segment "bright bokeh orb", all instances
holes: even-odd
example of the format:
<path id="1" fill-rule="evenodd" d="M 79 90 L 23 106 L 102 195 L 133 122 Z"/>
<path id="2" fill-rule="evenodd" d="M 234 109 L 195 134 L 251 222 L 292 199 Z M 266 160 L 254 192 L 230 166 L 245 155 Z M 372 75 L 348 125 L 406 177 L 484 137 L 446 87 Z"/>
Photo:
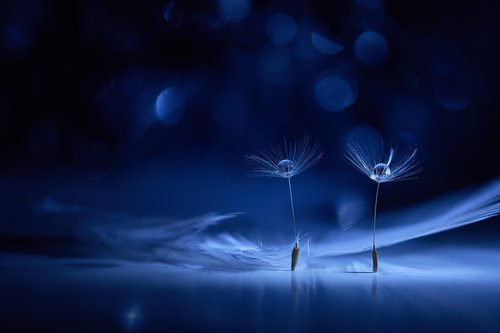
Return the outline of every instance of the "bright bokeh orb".
<path id="1" fill-rule="evenodd" d="M 177 125 L 182 117 L 185 101 L 185 97 L 181 90 L 175 87 L 171 87 L 162 91 L 158 96 L 156 100 L 156 114 L 158 118 L 163 122 L 168 125 Z"/>
<path id="2" fill-rule="evenodd" d="M 220 18 L 224 21 L 228 22 L 232 22 L 234 23 L 239 22 L 245 18 L 249 14 L 251 7 L 251 0 L 218 0 L 218 10 Z"/>
<path id="3" fill-rule="evenodd" d="M 348 107 L 355 102 L 357 95 L 357 88 L 354 84 L 339 76 L 335 75 L 327 75 L 316 81 L 315 88 L 315 98 L 317 103 L 326 111 L 335 112 L 341 111 Z"/>
<path id="4" fill-rule="evenodd" d="M 292 40 L 295 36 L 297 32 L 297 25 L 294 19 L 290 16 L 282 13 L 279 13 L 272 16 L 267 20 L 266 27 L 266 32 L 269 38 L 276 44 L 283 44 L 288 42 Z"/>
<path id="5" fill-rule="evenodd" d="M 386 39 L 380 34 L 376 32 L 372 31 L 368 31 L 363 33 L 359 35 L 355 42 L 354 47 L 354 52 L 357 60 L 366 65 L 373 66 L 378 66 L 384 63 L 387 57 L 388 53 L 388 45 Z"/>
<path id="6" fill-rule="evenodd" d="M 344 49 L 343 45 L 338 44 L 333 41 L 326 38 L 316 33 L 312 32 L 311 35 L 311 41 L 314 46 L 318 52 L 319 52 L 326 55 L 333 55 L 338 53 Z"/>

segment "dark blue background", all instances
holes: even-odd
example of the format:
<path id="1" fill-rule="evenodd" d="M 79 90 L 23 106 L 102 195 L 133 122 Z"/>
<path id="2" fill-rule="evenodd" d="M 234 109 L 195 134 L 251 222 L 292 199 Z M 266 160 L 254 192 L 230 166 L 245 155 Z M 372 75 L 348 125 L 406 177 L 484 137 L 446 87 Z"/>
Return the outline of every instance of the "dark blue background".
<path id="1" fill-rule="evenodd" d="M 369 230 L 375 184 L 341 159 L 347 138 L 381 137 L 386 143 L 418 148 L 422 169 L 417 180 L 381 186 L 380 214 L 430 202 L 433 213 L 455 209 L 433 199 L 484 184 L 497 177 L 500 166 L 498 130 L 500 55 L 500 15 L 493 1 L 323 1 L 205 0 L 123 1 L 81 1 L 5 0 L 0 3 L 0 268 L 6 331 L 22 328 L 51 331 L 84 330 L 135 330 L 135 307 L 151 315 L 142 317 L 144 330 L 174 329 L 200 331 L 214 329 L 251 331 L 329 329 L 332 308 L 341 314 L 333 327 L 348 330 L 357 321 L 356 308 L 363 305 L 361 330 L 400 330 L 437 328 L 452 329 L 458 313 L 462 327 L 474 329 L 480 321 L 484 331 L 498 331 L 493 298 L 500 290 L 492 277 L 499 271 L 489 259 L 476 260 L 490 244 L 487 258 L 495 255 L 498 223 L 474 225 L 438 235 L 381 254 L 381 281 L 378 295 L 376 278 L 350 277 L 338 272 L 338 280 L 330 280 L 329 273 L 299 272 L 298 281 L 268 275 L 265 271 L 241 280 L 225 273 L 174 273 L 154 263 L 173 264 L 167 256 L 155 260 L 153 244 L 113 248 L 113 242 L 96 241 L 96 229 L 105 226 L 107 232 L 149 232 L 154 236 L 155 216 L 173 222 L 212 212 L 244 212 L 230 223 L 210 227 L 209 234 L 227 232 L 283 245 L 292 237 L 285 180 L 247 179 L 244 155 L 282 143 L 284 138 L 300 138 L 306 133 L 323 146 L 324 157 L 318 165 L 293 180 L 300 229 L 318 240 L 325 231 L 339 231 L 338 210 L 351 199 L 361 204 L 355 212 L 362 230 Z M 446 276 L 439 268 L 453 266 L 458 242 L 481 249 L 461 257 L 458 266 L 474 266 Z M 298 324 L 276 319 L 298 313 Z M 237 317 L 240 310 L 247 310 L 241 328 Z M 145 230 L 133 223 L 142 220 Z M 406 221 L 390 221 L 401 226 Z M 454 307 L 467 302 L 469 307 Z"/>
<path id="2" fill-rule="evenodd" d="M 229 1 L 136 1 L 122 2 L 83 1 L 60 2 L 25 0 L 1 2 L 0 85 L 1 169 L 31 171 L 58 168 L 95 171 L 109 170 L 144 161 L 170 162 L 184 156 L 204 158 L 214 156 L 234 168 L 243 169 L 242 155 L 282 142 L 283 136 L 296 137 L 308 132 L 325 147 L 326 158 L 320 167 L 326 171 L 344 167 L 339 161 L 346 135 L 360 127 L 374 131 L 386 140 L 419 148 L 424 167 L 420 182 L 415 185 L 422 197 L 483 182 L 496 175 L 499 167 L 497 129 L 499 54 L 498 11 L 487 1 L 471 3 L 448 1 L 254 1 L 249 0 Z M 336 94 L 333 100 L 351 104 L 337 112 L 330 112 L 321 107 L 315 95 L 318 80 L 333 73 L 353 85 L 347 91 L 326 85 L 323 99 Z M 157 98 L 166 88 L 176 88 L 174 100 L 179 103 L 173 122 L 162 121 L 157 112 Z M 312 32 L 344 47 L 335 55 L 322 54 L 311 42 Z M 358 36 L 372 30 L 385 38 L 387 49 L 370 40 L 359 47 L 357 57 L 355 46 Z M 289 20 L 271 19 L 278 14 L 285 14 Z"/>

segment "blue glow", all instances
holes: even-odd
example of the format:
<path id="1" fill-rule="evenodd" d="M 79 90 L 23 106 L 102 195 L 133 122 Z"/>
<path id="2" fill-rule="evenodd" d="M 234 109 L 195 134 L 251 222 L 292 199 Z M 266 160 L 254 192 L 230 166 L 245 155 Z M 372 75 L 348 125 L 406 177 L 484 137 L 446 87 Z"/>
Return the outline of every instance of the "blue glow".
<path id="1" fill-rule="evenodd" d="M 498 127 L 499 21 L 491 7 L 449 1 L 413 2 L 382 0 L 320 1 L 174 0 L 119 2 L 91 1 L 0 0 L 0 57 L 1 61 L 0 108 L 1 157 L 0 286 L 0 332 L 306 332 L 500 332 L 500 168 Z M 343 148 L 349 139 L 366 147 L 381 140 L 380 154 L 364 154 L 369 178 L 350 167 Z M 399 162 L 412 156 L 397 153 L 399 148 L 417 149 L 422 171 L 409 181 L 381 184 L 376 197 L 377 183 L 408 169 Z M 380 272 L 372 275 L 371 248 L 374 237 L 379 248 Z M 300 239 L 300 257 L 296 271 L 291 273 L 291 255 L 296 237 Z M 297 144 L 307 135 L 323 149 L 308 153 Z M 290 181 L 306 162 L 319 160 L 318 165 Z M 251 167 L 248 154 L 261 154 L 261 169 Z M 282 178 L 251 178 L 273 170 Z"/>
<path id="2" fill-rule="evenodd" d="M 385 38 L 380 34 L 376 32 L 372 31 L 368 31 L 363 33 L 359 35 L 355 42 L 354 46 L 354 50 L 356 58 L 362 63 L 371 66 L 378 66 L 384 63 L 387 57 L 388 53 L 388 45 Z"/>
<path id="3" fill-rule="evenodd" d="M 25 1 L 3 2 L 5 5 L 2 9 L 2 24 L 2 30 L 0 30 L 2 34 L 5 50 L 2 50 L 2 53 L 7 52 L 11 56 L 17 57 L 26 55 L 30 52 L 39 39 L 41 28 L 47 20 L 48 16 L 48 10 L 47 5 L 44 1 L 26 0 Z"/>
<path id="4" fill-rule="evenodd" d="M 492 241 L 483 246 L 441 244 L 437 246 L 405 246 L 383 251 L 383 263 L 379 274 L 365 274 L 369 265 L 366 256 L 349 255 L 330 258 L 327 264 L 315 262 L 304 247 L 303 255 L 310 263 L 306 270 L 293 274 L 285 270 L 223 271 L 203 270 L 195 266 L 175 267 L 165 264 L 102 260 L 70 259 L 6 255 L 2 257 L 2 268 L 9 268 L 2 280 L 2 295 L 9 300 L 15 296 L 15 302 L 9 302 L 2 323 L 10 331 L 73 332 L 76 321 L 80 330 L 85 332 L 118 331 L 116 308 L 120 308 L 118 324 L 126 331 L 147 332 L 254 332 L 258 331 L 297 332 L 347 331 L 353 332 L 426 332 L 431 327 L 438 327 L 440 332 L 497 332 L 500 324 L 498 298 L 500 293 L 499 282 L 498 248 Z M 144 306 L 144 313 L 131 309 L 125 312 L 122 305 L 129 298 L 139 298 Z M 26 289 L 26 275 L 38 276 Z M 54 322 L 50 321 L 54 313 L 62 314 Z M 75 298 L 81 305 L 75 313 Z M 61 276 L 65 276 L 65 283 L 61 283 Z"/>
<path id="5" fill-rule="evenodd" d="M 249 14 L 251 7 L 251 0 L 218 0 L 218 9 L 221 19 L 227 22 L 232 22 L 234 23 L 239 22 L 245 18 Z"/>
<path id="6" fill-rule="evenodd" d="M 348 107 L 355 102 L 357 95 L 357 87 L 353 84 L 344 79 L 339 76 L 333 75 L 327 75 L 318 80 L 315 85 L 315 98 L 317 103 L 324 109 L 331 112 L 336 112 L 341 111 Z"/>
<path id="7" fill-rule="evenodd" d="M 326 55 L 333 55 L 338 53 L 344 49 L 344 47 L 320 35 L 316 33 L 312 32 L 311 35 L 311 39 L 312 43 L 317 50 L 321 53 L 325 54 Z"/>
<path id="8" fill-rule="evenodd" d="M 282 72 L 288 68 L 290 64 L 291 60 L 291 56 L 290 52 L 286 47 L 282 46 L 266 45 L 262 49 L 259 55 L 259 62 L 262 67 L 268 72 L 277 73 Z"/>
<path id="9" fill-rule="evenodd" d="M 161 92 L 158 96 L 156 100 L 156 113 L 158 118 L 165 123 L 169 125 L 174 125 L 178 124 L 182 117 L 185 101 L 185 97 L 183 93 L 178 88 L 170 87 Z"/>
<path id="10" fill-rule="evenodd" d="M 276 44 L 281 44 L 286 43 L 292 40 L 295 36 L 297 32 L 297 26 L 295 20 L 291 16 L 281 13 L 271 16 L 267 21 L 266 26 L 266 30 L 267 34 L 272 41 Z"/>
<path id="11" fill-rule="evenodd" d="M 16 25 L 12 25 L 7 28 L 5 34 L 5 45 L 10 54 L 16 56 L 23 55 L 31 49 L 34 39 L 34 33 L 21 26 Z"/>
<path id="12" fill-rule="evenodd" d="M 6 38 L 7 42 L 11 41 L 16 43 L 23 44 L 27 44 L 32 42 L 32 37 L 28 30 L 24 27 L 19 25 L 11 24 L 13 25 L 8 26 L 6 30 Z"/>
<path id="13" fill-rule="evenodd" d="M 96 225 L 89 225 L 86 233 L 97 243 L 103 243 L 115 253 L 125 258 L 132 256 L 143 261 L 167 262 L 173 265 L 188 265 L 216 270 L 282 270 L 288 267 L 293 239 L 288 243 L 275 243 L 262 244 L 240 234 L 234 235 L 227 231 L 216 233 L 205 232 L 211 227 L 225 220 L 234 220 L 241 214 L 233 213 L 222 215 L 214 213 L 182 220 L 172 221 L 161 217 L 143 218 L 124 218 L 118 223 L 110 223 L 105 218 Z M 463 192 L 435 199 L 396 211 L 381 212 L 378 221 L 377 243 L 379 248 L 385 247 L 484 220 L 500 214 L 500 179 L 496 179 L 484 186 L 473 191 Z M 340 214 L 344 214 L 347 231 L 340 233 L 334 228 L 326 229 L 310 241 L 310 256 L 303 256 L 299 263 L 299 269 L 329 265 L 332 256 L 365 252 L 371 247 L 369 240 L 371 229 L 350 228 L 355 222 L 370 225 L 371 215 L 366 222 L 360 215 L 346 213 L 345 208 L 363 207 L 362 197 L 353 196 L 340 203 Z M 149 248 L 156 248 L 155 252 L 150 252 Z M 364 266 L 369 266 L 367 257 Z M 301 242 L 307 242 L 306 237 Z"/>

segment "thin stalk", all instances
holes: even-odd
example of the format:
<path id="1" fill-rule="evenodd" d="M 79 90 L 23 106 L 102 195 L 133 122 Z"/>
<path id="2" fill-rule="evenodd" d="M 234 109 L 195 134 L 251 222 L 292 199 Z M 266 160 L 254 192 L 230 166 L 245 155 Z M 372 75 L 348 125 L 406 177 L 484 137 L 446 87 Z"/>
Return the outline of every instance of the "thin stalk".
<path id="1" fill-rule="evenodd" d="M 288 181 L 290 198 L 292 215 L 294 231 L 295 241 L 294 247 L 292 251 L 291 262 L 291 270 L 294 271 L 299 259 L 299 251 L 297 233 L 295 216 L 294 209 L 293 197 L 292 192 L 291 181 L 290 177 L 288 177 Z"/>
<path id="2" fill-rule="evenodd" d="M 375 248 L 375 239 L 376 221 L 377 212 L 378 196 L 380 183 L 377 182 L 376 194 L 375 199 L 374 213 L 373 228 L 372 236 L 373 240 L 373 248 Z"/>
<path id="3" fill-rule="evenodd" d="M 372 237 L 373 237 L 372 258 L 373 268 L 373 272 L 377 272 L 378 270 L 378 256 L 375 243 L 375 239 L 376 221 L 376 217 L 378 200 L 378 196 L 380 183 L 377 182 L 377 186 L 375 200 L 374 214 L 373 229 Z"/>
<path id="4" fill-rule="evenodd" d="M 292 192 L 291 181 L 291 177 L 288 177 L 289 192 L 291 205 L 291 209 L 293 222 L 294 231 L 295 241 L 296 246 L 297 244 L 297 233 L 295 216 L 294 209 L 293 197 Z"/>

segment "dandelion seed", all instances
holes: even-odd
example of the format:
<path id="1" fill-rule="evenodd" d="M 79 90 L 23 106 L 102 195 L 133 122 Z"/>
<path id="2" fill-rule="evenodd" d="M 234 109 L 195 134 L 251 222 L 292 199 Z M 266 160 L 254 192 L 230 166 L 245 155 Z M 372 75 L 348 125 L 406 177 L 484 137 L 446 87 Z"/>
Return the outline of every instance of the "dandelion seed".
<path id="1" fill-rule="evenodd" d="M 299 250 L 298 243 L 296 242 L 292 251 L 291 268 L 291 269 L 293 272 L 298 262 L 299 256 Z"/>
<path id="2" fill-rule="evenodd" d="M 371 146 L 362 146 L 358 143 L 349 140 L 346 145 L 346 149 L 345 156 L 352 165 L 377 183 L 374 208 L 374 214 L 372 238 L 373 247 L 371 252 L 372 254 L 373 272 L 378 272 L 378 257 L 375 240 L 376 221 L 379 187 L 381 183 L 399 181 L 411 179 L 420 171 L 419 164 L 417 160 L 417 149 L 404 149 L 401 151 L 391 147 L 388 156 L 384 157 L 383 150 L 383 144 L 379 145 L 373 142 Z"/>
<path id="3" fill-rule="evenodd" d="M 291 270 L 293 271 L 298 263 L 299 253 L 299 240 L 297 231 L 291 182 L 291 178 L 299 174 L 319 162 L 323 154 L 321 147 L 317 142 L 310 146 L 310 138 L 307 135 L 302 139 L 288 144 L 285 139 L 284 148 L 278 146 L 269 150 L 261 151 L 254 155 L 245 156 L 249 169 L 250 175 L 257 176 L 287 178 L 288 182 L 295 242 L 292 252 Z"/>

